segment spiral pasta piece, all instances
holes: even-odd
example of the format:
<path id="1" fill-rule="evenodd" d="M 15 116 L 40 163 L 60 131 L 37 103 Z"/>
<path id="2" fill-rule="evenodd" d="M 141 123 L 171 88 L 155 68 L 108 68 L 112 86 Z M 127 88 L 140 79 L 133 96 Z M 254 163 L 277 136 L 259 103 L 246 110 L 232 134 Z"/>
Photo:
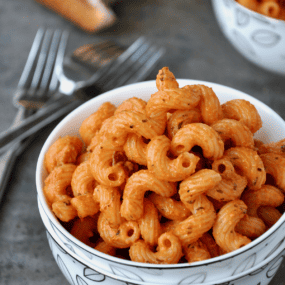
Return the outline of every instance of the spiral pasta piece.
<path id="1" fill-rule="evenodd" d="M 279 14 L 281 9 L 280 10 L 280 5 L 274 1 L 268 1 L 260 3 L 259 7 L 258 12 L 264 15 L 275 18 L 278 18 Z"/>
<path id="2" fill-rule="evenodd" d="M 247 210 L 247 214 L 254 217 L 258 217 L 257 211 L 260 206 L 266 206 L 277 207 L 281 205 L 284 201 L 284 196 L 282 192 L 277 188 L 273 186 L 269 185 L 263 185 L 259 190 L 255 191 L 248 191 L 250 190 L 245 191 L 243 195 L 242 196 L 242 200 L 244 201 L 248 208 Z"/>
<path id="3" fill-rule="evenodd" d="M 181 88 L 169 89 L 165 89 L 157 92 L 153 94 L 147 103 L 146 109 L 146 113 L 148 117 L 156 119 L 163 117 L 167 118 L 166 117 L 166 113 L 172 109 L 183 110 L 190 110 L 196 107 L 200 100 L 201 92 L 200 88 L 195 85 L 187 86 Z"/>
<path id="4" fill-rule="evenodd" d="M 164 197 L 170 197 L 174 195 L 177 191 L 175 185 L 169 182 L 163 181 L 158 179 L 157 177 L 147 170 L 140 170 L 132 175 L 128 180 L 125 186 L 123 197 L 123 201 L 121 207 L 121 215 L 128 220 L 137 220 L 142 217 L 143 213 L 143 200 L 145 192 L 149 190 L 154 192 Z"/>
<path id="5" fill-rule="evenodd" d="M 131 176 L 131 175 L 139 170 L 139 165 L 131 161 L 127 161 L 129 160 L 125 161 L 123 165 L 126 173 L 128 178 L 129 177 Z M 123 187 L 123 185 L 120 186 Z"/>
<path id="6" fill-rule="evenodd" d="M 222 178 L 221 178 L 220 174 L 219 174 L 213 170 L 207 169 L 203 169 L 198 171 L 180 183 L 179 190 L 178 192 L 181 200 L 185 205 L 190 204 L 194 202 L 196 198 L 197 197 L 202 194 L 203 194 L 214 187 L 220 182 Z"/>
<path id="7" fill-rule="evenodd" d="M 207 191 L 207 196 L 211 197 L 218 201 L 228 201 L 232 200 L 239 199 L 247 185 L 247 181 L 246 177 L 236 174 L 234 167 L 229 158 L 225 157 L 220 159 L 215 161 L 214 161 L 212 165 L 212 169 L 221 175 L 222 179 L 218 185 Z"/>
<path id="8" fill-rule="evenodd" d="M 68 222 L 72 220 L 77 217 L 77 211 L 71 203 L 71 197 L 67 195 L 62 195 L 58 196 L 56 201 L 52 203 L 52 205 L 51 207 L 53 212 L 60 220 L 64 222 Z"/>
<path id="9" fill-rule="evenodd" d="M 202 123 L 194 123 L 185 126 L 179 130 L 173 138 L 171 142 L 171 150 L 175 155 L 179 155 L 181 153 L 190 151 L 196 144 L 202 148 L 204 157 L 215 160 L 220 158 L 223 156 L 224 148 L 224 144 L 220 137 L 214 129 L 207 125 Z"/>
<path id="10" fill-rule="evenodd" d="M 218 212 L 223 206 L 229 202 L 230 201 L 227 201 L 217 200 L 208 195 L 207 197 L 209 200 L 213 205 L 216 212 Z"/>
<path id="11" fill-rule="evenodd" d="M 88 160 L 89 160 L 91 153 L 89 151 L 85 151 L 87 152 L 84 152 L 80 155 L 78 156 L 76 161 L 76 165 L 79 165 L 84 162 Z"/>
<path id="12" fill-rule="evenodd" d="M 73 224 L 72 228 L 70 232 L 72 235 L 85 244 L 93 247 L 96 245 L 89 239 L 93 237 L 96 232 L 97 234 L 97 223 L 98 217 L 96 216 L 89 216 L 82 219 L 76 219 Z"/>
<path id="13" fill-rule="evenodd" d="M 178 219 L 176 220 L 169 220 L 163 223 L 161 223 L 161 227 L 162 233 L 169 232 L 173 231 L 178 224 L 184 220 L 186 219 L 180 220 L 182 219 Z M 189 214 L 192 215 L 192 213 Z"/>
<path id="14" fill-rule="evenodd" d="M 72 176 L 71 182 L 71 186 L 74 197 L 75 196 L 83 195 L 89 193 L 93 193 L 95 187 L 97 183 L 93 176 L 90 168 L 89 161 L 86 161 L 77 166 Z"/>
<path id="15" fill-rule="evenodd" d="M 107 254 L 111 256 L 115 256 L 116 252 L 116 248 L 110 245 L 103 240 L 98 242 L 97 242 L 95 246 L 94 245 L 94 249 L 95 249 L 103 253 Z"/>
<path id="16" fill-rule="evenodd" d="M 186 246 L 183 246 L 183 251 L 185 255 L 185 257 L 189 264 L 190 263 L 205 260 L 211 258 L 210 252 L 209 252 L 207 247 L 200 239 L 195 242 Z"/>
<path id="17" fill-rule="evenodd" d="M 190 216 L 184 220 L 180 222 L 174 227 L 173 232 L 176 236 L 178 236 L 181 241 L 183 246 L 197 241 L 204 233 L 209 231 L 212 227 L 215 221 L 216 217 L 216 212 L 214 208 L 212 203 L 208 200 L 206 196 L 202 194 L 202 195 L 198 196 L 195 201 L 191 204 L 187 204 L 193 215 Z"/>
<path id="18" fill-rule="evenodd" d="M 144 241 L 148 244 L 153 246 L 157 244 L 158 243 L 158 239 L 161 234 L 161 230 L 159 217 L 158 216 L 158 212 L 156 208 L 150 200 L 146 199 L 144 199 L 144 212 L 142 218 L 138 220 L 139 225 L 141 233 L 141 235 Z"/>
<path id="19" fill-rule="evenodd" d="M 88 216 L 92 216 L 99 212 L 99 204 L 95 201 L 94 201 L 92 193 L 89 193 L 82 195 L 72 198 L 70 202 L 71 202 L 72 206 L 76 209 L 78 217 L 82 219 Z"/>
<path id="20" fill-rule="evenodd" d="M 90 169 L 93 176 L 97 182 L 104 185 L 113 187 L 117 187 L 123 184 L 127 177 L 126 173 L 123 166 L 123 160 L 113 164 L 113 158 L 117 151 L 121 151 L 123 149 L 112 150 L 114 149 L 105 149 L 105 144 L 98 144 L 93 151 L 90 157 L 89 164 L 90 162 Z"/>
<path id="21" fill-rule="evenodd" d="M 237 199 L 239 199 L 247 185 L 247 181 L 246 177 L 241 176 L 237 174 L 233 174 L 231 178 L 227 179 L 228 178 L 222 178 L 222 180 L 213 188 L 207 191 L 207 196 L 211 197 L 216 200 L 221 201 L 229 201 Z"/>
<path id="22" fill-rule="evenodd" d="M 219 256 L 221 253 L 221 251 L 219 247 L 215 241 L 214 239 L 209 232 L 205 232 L 200 239 L 201 242 L 207 247 L 208 251 L 213 259 L 213 257 L 215 257 Z"/>
<path id="23" fill-rule="evenodd" d="M 152 251 L 147 243 L 142 240 L 140 240 L 132 245 L 131 246 L 129 251 L 130 257 L 132 261 L 147 263 L 160 264 L 168 264 L 177 263 L 183 255 L 182 250 L 181 244 L 178 238 L 170 232 L 168 232 L 161 235 L 158 240 L 158 245 L 156 253 Z"/>
<path id="24" fill-rule="evenodd" d="M 139 112 L 141 113 L 145 113 L 146 104 L 147 104 L 144 100 L 136 97 L 133 97 L 126 100 L 121 104 L 118 106 L 114 114 L 116 115 L 121 112 L 126 110 Z"/>
<path id="25" fill-rule="evenodd" d="M 46 198 L 49 203 L 52 203 L 56 201 L 60 195 L 69 195 L 68 191 L 69 191 L 68 187 L 70 187 L 72 178 L 72 176 L 76 168 L 76 166 L 72 164 L 63 164 L 63 165 L 55 168 L 48 176 L 44 181 L 45 185 L 43 190 Z"/>
<path id="26" fill-rule="evenodd" d="M 212 88 L 208 87 L 204 85 L 198 85 L 196 86 L 200 89 L 201 95 L 201 100 L 199 104 L 202 116 L 202 121 L 206 124 L 210 125 L 223 118 L 223 114 L 219 99 L 218 98 Z"/>
<path id="27" fill-rule="evenodd" d="M 92 114 L 83 121 L 79 129 L 79 133 L 81 137 L 86 145 L 89 145 L 92 139 L 96 133 L 101 127 L 104 120 L 114 115 L 116 108 L 114 105 L 109 102 L 105 102 L 100 106 L 96 112 Z"/>
<path id="28" fill-rule="evenodd" d="M 277 187 L 281 189 L 284 194 L 285 192 L 285 159 L 282 155 L 273 153 L 264 153 L 266 154 L 261 154 L 260 157 L 263 162 L 265 169 L 266 173 L 272 176 Z"/>
<path id="29" fill-rule="evenodd" d="M 155 206 L 162 216 L 163 216 L 168 219 L 173 220 L 182 220 L 186 218 L 191 215 L 191 214 L 190 210 L 186 207 L 182 201 L 177 201 L 172 198 L 163 197 L 155 193 L 151 193 L 148 197 L 149 199 Z"/>
<path id="30" fill-rule="evenodd" d="M 235 228 L 236 232 L 251 239 L 254 239 L 258 237 L 264 233 L 267 229 L 267 228 L 262 219 L 255 217 L 250 216 L 246 214 L 237 224 Z"/>
<path id="31" fill-rule="evenodd" d="M 104 219 L 106 219 L 111 227 L 116 228 L 125 220 L 121 218 L 120 212 L 121 202 L 120 200 L 121 196 L 117 188 L 102 185 L 98 185 L 95 189 L 93 195 L 93 199 L 100 204 L 100 212 L 104 213 Z"/>
<path id="32" fill-rule="evenodd" d="M 142 136 L 147 139 L 150 139 L 158 135 L 163 135 L 166 124 L 166 119 L 164 124 L 160 124 L 160 123 L 148 117 L 143 113 L 135 111 L 126 110 L 121 112 L 110 118 L 110 121 L 102 126 L 99 132 L 100 138 L 105 144 L 107 148 L 107 146 L 111 148 L 123 146 L 125 144 L 127 137 L 129 133 L 134 133 L 139 136 Z"/>
<path id="33" fill-rule="evenodd" d="M 225 156 L 229 158 L 234 166 L 236 170 L 240 171 L 241 175 L 246 177 L 248 181 L 248 187 L 252 189 L 252 190 L 256 190 L 260 188 L 265 182 L 266 178 L 266 174 L 263 163 L 256 151 L 248 148 L 242 147 L 234 147 L 225 151 Z"/>
<path id="34" fill-rule="evenodd" d="M 110 223 L 108 221 L 104 212 L 101 212 L 99 216 L 98 223 L 98 231 L 102 239 L 107 243 L 114 247 L 119 248 L 127 248 L 129 247 L 140 238 L 140 230 L 137 222 L 135 221 L 126 221 L 120 224 L 119 227 L 115 228 L 111 227 Z"/>
<path id="35" fill-rule="evenodd" d="M 148 170 L 160 179 L 168 181 L 180 181 L 184 179 L 195 172 L 196 166 L 200 158 L 188 152 L 181 153 L 178 157 L 174 159 L 170 159 L 167 155 L 171 145 L 171 141 L 167 137 L 163 135 L 164 136 L 158 136 L 152 139 L 148 144 L 146 153 L 147 163 Z"/>
<path id="36" fill-rule="evenodd" d="M 255 149 L 260 155 L 259 148 L 263 145 L 265 144 L 260 140 L 258 139 L 254 139 L 254 143 Z"/>
<path id="37" fill-rule="evenodd" d="M 45 156 L 44 160 L 44 164 L 49 174 L 55 167 L 65 164 L 74 163 L 75 163 L 82 150 L 83 144 L 81 140 L 77 137 L 73 136 L 66 136 L 56 140 L 49 148 Z"/>
<path id="38" fill-rule="evenodd" d="M 262 127 L 262 123 L 261 118 L 255 106 L 248 101 L 243 99 L 234 99 L 222 104 L 222 110 L 225 118 L 232 119 L 239 121 L 248 127 L 252 133 L 254 133 Z"/>
<path id="39" fill-rule="evenodd" d="M 172 113 L 170 117 L 167 122 L 167 135 L 171 140 L 180 128 L 181 129 L 184 126 L 191 123 L 195 123 L 202 122 L 202 117 L 200 111 L 197 109 L 193 109 L 191 110 L 178 110 Z"/>
<path id="40" fill-rule="evenodd" d="M 147 147 L 147 143 L 145 143 L 143 137 L 135 134 L 129 134 L 123 148 L 124 148 L 125 153 L 129 160 L 133 161 L 141 165 L 147 165 L 146 153 Z"/>
<path id="41" fill-rule="evenodd" d="M 91 141 L 89 145 L 87 146 L 87 150 L 89 154 L 89 158 L 88 159 L 90 158 L 91 154 L 94 150 L 101 142 L 102 141 L 105 139 L 101 137 L 99 131 L 94 135 L 94 136 Z M 106 120 L 103 123 L 103 124 L 110 119 L 110 118 Z M 109 148 L 112 149 L 112 147 Z"/>
<path id="42" fill-rule="evenodd" d="M 258 216 L 260 217 L 269 228 L 272 226 L 281 218 L 282 214 L 276 208 L 269 206 L 260 206 L 257 211 Z"/>
<path id="43" fill-rule="evenodd" d="M 162 90 L 172 89 L 179 88 L 179 85 L 174 75 L 169 69 L 168 67 L 162 67 L 164 68 L 160 69 L 157 75 L 156 80 L 156 86 L 159 91 Z"/>
<path id="44" fill-rule="evenodd" d="M 240 200 L 235 200 L 229 202 L 221 208 L 217 215 L 217 218 L 213 226 L 213 235 L 218 245 L 226 252 L 230 252 L 239 248 L 251 242 L 249 238 L 240 234 L 235 231 L 235 228 L 237 224 L 244 216 L 246 214 L 247 208 L 246 204 Z"/>
<path id="45" fill-rule="evenodd" d="M 285 139 L 282 139 L 277 142 L 273 142 L 265 144 L 263 144 L 258 147 L 258 151 L 260 154 L 269 153 L 275 153 L 283 156 L 284 158 L 285 154 Z"/>
<path id="46" fill-rule="evenodd" d="M 216 171 L 218 173 L 223 177 L 221 178 L 231 178 L 232 176 L 235 172 L 234 166 L 228 157 L 223 157 L 220 159 L 215 160 L 212 164 L 212 170 Z"/>
<path id="47" fill-rule="evenodd" d="M 229 139 L 232 144 L 233 142 L 233 146 L 240 147 L 254 148 L 254 144 L 253 135 L 251 131 L 249 130 L 247 126 L 236 120 L 230 119 L 224 119 L 217 121 L 213 124 L 211 126 L 220 136 L 224 143 L 225 145 L 226 143 Z"/>
<path id="48" fill-rule="evenodd" d="M 240 0 L 236 0 L 237 2 L 246 7 L 249 9 L 256 11 L 258 6 L 258 2 L 256 1 Z"/>

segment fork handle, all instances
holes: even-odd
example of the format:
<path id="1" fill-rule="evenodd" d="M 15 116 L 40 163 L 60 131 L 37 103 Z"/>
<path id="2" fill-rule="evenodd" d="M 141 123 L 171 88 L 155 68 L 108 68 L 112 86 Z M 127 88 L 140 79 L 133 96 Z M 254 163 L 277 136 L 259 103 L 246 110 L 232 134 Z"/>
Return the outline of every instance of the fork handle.
<path id="1" fill-rule="evenodd" d="M 76 97 L 71 98 L 67 96 L 65 96 L 58 99 L 54 102 L 43 108 L 33 115 L 22 121 L 22 123 L 15 127 L 1 133 L 0 136 L 0 153 L 10 150 L 11 144 L 17 143 L 30 136 L 34 134 L 44 127 L 63 116 L 70 112 L 80 105 L 83 102 L 80 100 L 74 98 Z"/>
<path id="2" fill-rule="evenodd" d="M 8 182 L 11 178 L 11 174 L 17 158 L 28 145 L 30 141 L 29 138 L 28 140 L 22 141 L 11 146 L 11 148 L 6 152 L 2 155 L 0 157 L 0 205 L 5 192 L 8 185 Z M 28 116 L 28 111 L 24 108 L 19 106 L 18 111 L 10 128 L 12 128 L 18 125 Z"/>
<path id="3" fill-rule="evenodd" d="M 18 150 L 20 143 L 17 143 L 14 145 L 6 152 L 0 157 L 0 204 L 4 195 L 7 184 L 9 179 L 10 179 L 10 175 L 16 159 L 17 158 Z"/>
<path id="4" fill-rule="evenodd" d="M 16 158 L 19 154 L 19 150 L 22 149 L 21 144 L 22 143 L 18 143 L 14 145 L 6 152 L 0 157 L 0 204 L 1 202 L 5 192 L 6 187 L 10 178 L 10 175 L 14 165 Z M 10 128 L 17 125 L 23 120 L 25 112 L 24 108 L 19 108 L 11 127 Z"/>

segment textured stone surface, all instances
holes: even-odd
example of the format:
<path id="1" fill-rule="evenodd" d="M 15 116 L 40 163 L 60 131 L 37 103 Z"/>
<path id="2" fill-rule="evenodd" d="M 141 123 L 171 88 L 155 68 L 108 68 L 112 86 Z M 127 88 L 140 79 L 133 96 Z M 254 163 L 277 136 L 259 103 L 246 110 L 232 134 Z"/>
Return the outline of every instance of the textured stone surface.
<path id="1" fill-rule="evenodd" d="M 189 78 L 210 81 L 238 89 L 255 97 L 271 107 L 285 119 L 285 82 L 284 78 L 265 71 L 255 66 L 242 57 L 223 36 L 215 20 L 210 1 L 183 1 L 161 0 L 118 1 L 114 8 L 119 20 L 117 24 L 101 33 L 94 35 L 88 35 L 67 21 L 32 0 L 16 0 L 10 1 L 0 0 L 0 131 L 4 131 L 11 123 L 17 111 L 10 102 L 27 58 L 32 42 L 37 30 L 41 26 L 54 28 L 68 29 L 71 33 L 68 45 L 68 53 L 80 45 L 104 39 L 115 39 L 120 43 L 128 45 L 141 35 L 145 35 L 167 49 L 167 53 L 161 61 L 160 67 L 168 65 L 177 78 Z M 0 206 L 0 284 L 19 285 L 25 284 L 29 285 L 68 284 L 57 266 L 49 249 L 44 228 L 37 209 L 35 180 L 35 171 L 38 154 L 45 140 L 56 124 L 55 122 L 35 136 L 34 140 L 23 154 L 19 156 L 10 178 L 6 193 Z M 283 285 L 285 278 L 285 261 L 270 285 Z M 154 70 L 148 79 L 154 79 L 158 70 Z"/>

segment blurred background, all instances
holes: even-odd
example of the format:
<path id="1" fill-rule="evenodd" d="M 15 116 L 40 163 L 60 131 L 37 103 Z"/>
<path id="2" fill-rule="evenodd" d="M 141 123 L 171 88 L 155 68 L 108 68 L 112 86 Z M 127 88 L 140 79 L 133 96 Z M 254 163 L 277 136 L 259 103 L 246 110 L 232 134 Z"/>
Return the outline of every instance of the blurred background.
<path id="1" fill-rule="evenodd" d="M 128 0 L 104 2 L 108 10 L 114 15 L 116 22 L 93 33 L 87 32 L 60 15 L 49 9 L 40 3 L 33 0 L 0 0 L 0 132 L 8 128 L 12 122 L 17 110 L 12 104 L 12 98 L 29 53 L 33 39 L 39 27 L 67 29 L 70 33 L 66 54 L 69 54 L 82 45 L 97 42 L 103 39 L 111 39 L 126 47 L 134 42 L 139 36 L 144 35 L 158 45 L 162 46 L 167 50 L 156 69 L 149 74 L 147 80 L 155 79 L 158 69 L 167 65 L 177 78 L 185 78 L 203 80 L 217 83 L 240 90 L 260 100 L 277 112 L 284 120 L 285 116 L 285 77 L 264 70 L 245 59 L 231 44 L 224 36 L 215 17 L 211 1 L 199 0 L 186 1 L 182 0 L 144 0 L 132 1 Z M 0 206 L 0 284 L 16 285 L 21 284 L 68 284 L 57 266 L 53 258 L 47 242 L 45 231 L 38 212 L 36 200 L 35 171 L 37 159 L 41 148 L 46 138 L 59 121 L 57 121 L 45 128 L 36 135 L 32 143 L 18 158 L 7 186 L 6 193 Z M 270 284 L 275 285 L 285 284 L 285 261 L 273 280 Z"/>

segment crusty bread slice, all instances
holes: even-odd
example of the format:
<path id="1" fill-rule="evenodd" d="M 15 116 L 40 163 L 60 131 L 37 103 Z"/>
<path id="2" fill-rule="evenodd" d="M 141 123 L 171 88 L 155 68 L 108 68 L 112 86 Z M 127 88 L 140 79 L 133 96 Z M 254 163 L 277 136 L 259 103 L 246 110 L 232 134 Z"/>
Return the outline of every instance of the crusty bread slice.
<path id="1" fill-rule="evenodd" d="M 91 33 L 96 32 L 112 25 L 116 21 L 116 17 L 113 11 L 106 6 L 101 0 L 39 0 L 35 0 L 43 5 L 59 14 L 84 30 Z"/>

